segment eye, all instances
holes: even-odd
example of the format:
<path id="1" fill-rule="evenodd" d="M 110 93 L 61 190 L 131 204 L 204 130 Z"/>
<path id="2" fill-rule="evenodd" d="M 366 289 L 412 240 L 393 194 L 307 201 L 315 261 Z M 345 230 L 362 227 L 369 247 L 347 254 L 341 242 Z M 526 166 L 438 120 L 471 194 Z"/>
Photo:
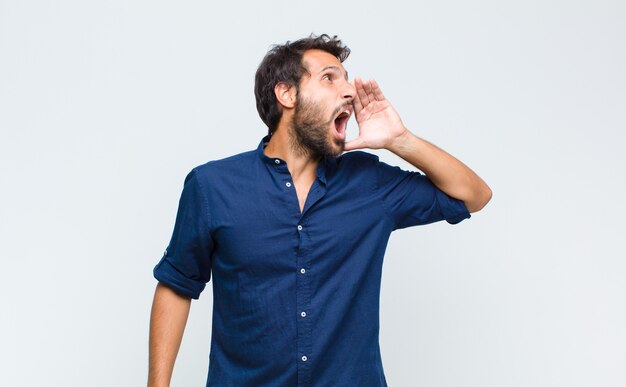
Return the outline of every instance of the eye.
<path id="1" fill-rule="evenodd" d="M 332 81 L 332 75 L 330 74 L 325 74 L 322 76 L 322 80 L 327 80 Z"/>

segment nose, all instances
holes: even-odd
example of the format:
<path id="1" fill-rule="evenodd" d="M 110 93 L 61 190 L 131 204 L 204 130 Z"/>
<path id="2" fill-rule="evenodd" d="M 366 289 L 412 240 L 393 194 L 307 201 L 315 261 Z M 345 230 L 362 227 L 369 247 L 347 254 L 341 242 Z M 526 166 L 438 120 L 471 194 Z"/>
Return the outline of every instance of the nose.
<path id="1" fill-rule="evenodd" d="M 356 93 L 356 91 L 355 87 L 353 83 L 346 80 L 345 82 L 345 86 L 343 92 L 343 98 L 351 102 L 354 98 Z"/>

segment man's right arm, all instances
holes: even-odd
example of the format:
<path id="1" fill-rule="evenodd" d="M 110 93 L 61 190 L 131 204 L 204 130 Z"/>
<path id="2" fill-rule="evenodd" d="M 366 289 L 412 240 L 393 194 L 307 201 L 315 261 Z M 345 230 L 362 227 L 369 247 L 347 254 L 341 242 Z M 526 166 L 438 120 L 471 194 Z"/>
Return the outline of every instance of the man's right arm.
<path id="1" fill-rule="evenodd" d="M 165 387 L 169 386 L 176 358 L 182 339 L 190 309 L 191 299 L 178 294 L 165 285 L 158 283 L 156 287 L 152 308 L 150 322 L 149 347 L 149 364 L 148 387 Z"/>

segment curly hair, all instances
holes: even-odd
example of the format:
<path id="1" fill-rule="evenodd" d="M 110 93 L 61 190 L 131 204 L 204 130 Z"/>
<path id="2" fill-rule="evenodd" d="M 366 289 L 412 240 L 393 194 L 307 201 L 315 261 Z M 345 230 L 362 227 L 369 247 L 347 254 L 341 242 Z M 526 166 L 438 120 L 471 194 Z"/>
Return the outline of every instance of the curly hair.
<path id="1" fill-rule="evenodd" d="M 287 41 L 284 45 L 274 45 L 265 56 L 256 71 L 254 88 L 257 110 L 262 120 L 268 127 L 268 135 L 272 134 L 276 129 L 282 115 L 282 111 L 275 97 L 274 89 L 277 84 L 282 82 L 295 87 L 298 93 L 300 80 L 307 70 L 301 62 L 305 51 L 313 49 L 319 49 L 334 55 L 340 62 L 344 62 L 350 54 L 350 49 L 339 40 L 336 35 L 332 37 L 326 34 L 318 36 L 312 34 L 308 37 L 291 42 Z"/>

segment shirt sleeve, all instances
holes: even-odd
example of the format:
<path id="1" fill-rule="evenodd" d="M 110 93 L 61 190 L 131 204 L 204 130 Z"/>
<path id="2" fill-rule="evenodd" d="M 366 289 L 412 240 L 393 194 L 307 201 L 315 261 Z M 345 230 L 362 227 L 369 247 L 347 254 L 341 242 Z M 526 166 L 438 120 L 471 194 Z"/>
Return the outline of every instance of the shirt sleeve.
<path id="1" fill-rule="evenodd" d="M 183 296 L 198 299 L 206 284 L 210 280 L 211 272 L 211 257 L 214 244 L 210 232 L 210 218 L 207 198 L 195 168 L 186 177 L 178 208 L 173 234 L 162 258 L 154 268 L 153 275 L 157 280 Z"/>
<path id="2" fill-rule="evenodd" d="M 442 220 L 446 220 L 449 224 L 456 224 L 471 216 L 463 201 L 453 198 L 435 186 L 428 177 L 416 171 L 407 171 L 395 166 L 391 166 L 381 161 L 377 161 L 378 188 L 382 196 L 383 203 L 394 224 L 394 230 L 417 225 L 422 225 Z"/>

